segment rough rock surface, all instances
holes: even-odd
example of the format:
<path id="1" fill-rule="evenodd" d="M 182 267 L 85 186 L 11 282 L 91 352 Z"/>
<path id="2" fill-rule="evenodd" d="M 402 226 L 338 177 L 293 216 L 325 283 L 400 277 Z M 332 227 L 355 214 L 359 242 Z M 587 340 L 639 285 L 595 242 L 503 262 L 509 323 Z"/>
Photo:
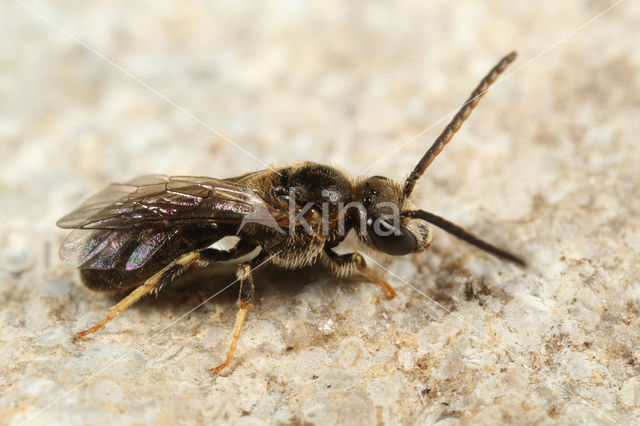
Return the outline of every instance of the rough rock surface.
<path id="1" fill-rule="evenodd" d="M 640 2 L 625 1 L 591 22 L 614 1 L 592 1 L 523 3 L 506 1 L 407 2 L 400 5 L 345 2 L 287 2 L 259 6 L 242 2 L 180 2 L 171 7 L 154 2 L 4 1 L 0 6 L 0 301 L 0 424 L 186 424 L 196 422 L 354 424 L 561 423 L 632 424 L 640 415 L 640 220 L 640 49 Z M 215 379 L 206 371 L 225 358 L 234 319 L 235 286 L 191 311 L 234 279 L 231 267 L 195 272 L 156 298 L 143 300 L 86 342 L 75 342 L 72 334 L 96 322 L 117 299 L 83 289 L 75 272 L 58 260 L 57 249 L 65 234 L 54 221 L 109 182 L 149 173 L 189 174 L 225 177 L 264 167 L 259 161 L 279 164 L 308 159 L 340 165 L 350 172 L 404 177 L 483 74 L 510 49 L 518 49 L 519 59 L 483 100 L 469 122 L 429 170 L 416 191 L 417 203 L 525 256 L 533 266 L 525 271 L 506 265 L 439 231 L 428 254 L 379 261 L 388 271 L 377 268 L 399 292 L 393 301 L 382 300 L 380 289 L 361 280 L 335 279 L 318 267 L 290 273 L 267 267 L 257 273 L 257 304 L 249 316 L 231 369 Z"/>

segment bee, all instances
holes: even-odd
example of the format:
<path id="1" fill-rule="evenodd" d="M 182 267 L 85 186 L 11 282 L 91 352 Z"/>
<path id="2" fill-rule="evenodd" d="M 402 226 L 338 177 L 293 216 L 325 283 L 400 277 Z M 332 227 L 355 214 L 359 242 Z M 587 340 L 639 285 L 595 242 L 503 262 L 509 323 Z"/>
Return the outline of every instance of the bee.
<path id="1" fill-rule="evenodd" d="M 335 250 L 351 232 L 362 247 L 393 256 L 424 252 L 432 243 L 433 225 L 492 255 L 522 267 L 526 264 L 521 258 L 484 241 L 441 217 L 415 207 L 411 200 L 411 195 L 418 180 L 468 117 L 488 88 L 515 58 L 514 51 L 500 60 L 483 79 L 402 184 L 383 176 L 355 178 L 336 168 L 311 162 L 247 173 L 237 177 L 222 179 L 208 177 L 151 175 L 139 177 L 122 184 L 112 184 L 57 222 L 58 227 L 72 229 L 59 250 L 62 260 L 79 269 L 82 282 L 90 289 L 108 292 L 130 291 L 99 323 L 77 335 L 82 338 L 97 331 L 146 294 L 155 294 L 189 268 L 255 255 L 249 260 L 239 263 L 236 274 L 239 284 L 238 310 L 227 358 L 211 371 L 219 374 L 232 360 L 247 312 L 252 306 L 254 291 L 252 272 L 259 265 L 268 262 L 285 269 L 301 268 L 316 263 L 325 264 L 337 277 L 360 276 L 381 286 L 389 299 L 394 297 L 395 291 L 369 267 L 360 253 L 338 254 Z M 236 245 L 227 250 L 211 247 L 227 236 L 236 236 Z"/>

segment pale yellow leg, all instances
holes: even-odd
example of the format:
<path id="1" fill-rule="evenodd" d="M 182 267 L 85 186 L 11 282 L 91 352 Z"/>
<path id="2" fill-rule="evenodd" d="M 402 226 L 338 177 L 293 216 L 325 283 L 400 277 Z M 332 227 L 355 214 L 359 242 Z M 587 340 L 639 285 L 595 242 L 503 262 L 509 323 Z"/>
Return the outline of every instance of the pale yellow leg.
<path id="1" fill-rule="evenodd" d="M 368 267 L 362 255 L 358 253 L 349 253 L 340 255 L 336 253 L 330 248 L 325 248 L 325 252 L 334 263 L 335 271 L 338 275 L 342 274 L 347 275 L 352 275 L 354 266 L 359 273 L 363 275 L 371 281 L 382 287 L 385 292 L 388 299 L 392 299 L 396 294 L 392 287 L 385 281 L 379 277 L 370 269 Z"/>
<path id="2" fill-rule="evenodd" d="M 376 275 L 373 271 L 366 267 L 362 272 L 367 278 L 382 287 L 386 294 L 387 299 L 391 299 L 395 297 L 396 293 L 390 285 L 385 281 Z"/>
<path id="3" fill-rule="evenodd" d="M 395 297 L 396 293 L 390 285 L 385 281 L 376 275 L 366 264 L 366 263 L 360 254 L 356 253 L 354 256 L 354 260 L 358 271 L 364 275 L 370 280 L 379 285 L 383 288 L 386 293 L 387 299 L 391 299 Z"/>
<path id="4" fill-rule="evenodd" d="M 103 327 L 109 322 L 145 295 L 153 291 L 164 274 L 171 268 L 176 265 L 185 266 L 198 260 L 198 252 L 189 252 L 168 265 L 148 279 L 131 293 L 114 306 L 112 307 L 110 312 L 106 315 L 104 319 L 92 327 L 76 334 L 80 339 L 84 339 L 86 335 L 94 333 Z"/>
<path id="5" fill-rule="evenodd" d="M 239 309 L 237 313 L 231 345 L 225 361 L 216 367 L 210 370 L 212 373 L 219 374 L 222 370 L 228 366 L 233 357 L 245 318 L 248 310 L 252 307 L 251 303 L 254 290 L 254 285 L 251 273 L 251 266 L 248 264 L 244 264 L 238 268 L 236 275 L 240 281 L 240 295 L 238 301 Z"/>
<path id="6" fill-rule="evenodd" d="M 226 358 L 224 362 L 212 369 L 211 368 L 212 373 L 220 374 L 221 371 L 228 366 L 233 357 L 245 318 L 247 311 L 252 306 L 247 304 L 240 307 L 237 313 L 236 321 L 229 351 Z"/>

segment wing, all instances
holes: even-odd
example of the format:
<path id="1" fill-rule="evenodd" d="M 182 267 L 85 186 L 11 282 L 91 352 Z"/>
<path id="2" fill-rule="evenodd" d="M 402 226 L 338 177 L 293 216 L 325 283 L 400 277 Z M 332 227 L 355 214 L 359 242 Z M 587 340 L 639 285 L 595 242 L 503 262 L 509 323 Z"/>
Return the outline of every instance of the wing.
<path id="1" fill-rule="evenodd" d="M 173 235 L 169 233 L 158 232 L 152 233 L 148 231 L 142 232 L 118 230 L 86 230 L 78 229 L 71 232 L 65 239 L 60 250 L 60 257 L 66 263 L 72 266 L 84 269 L 121 269 L 132 270 L 143 266 Z M 117 268 L 120 264 L 124 268 Z"/>
<path id="2" fill-rule="evenodd" d="M 152 259 L 164 262 L 164 257 L 206 247 L 227 235 L 233 235 L 247 222 L 255 222 L 270 226 L 279 223 L 287 223 L 288 213 L 285 206 L 271 206 L 247 185 L 261 171 L 224 180 L 206 177 L 152 175 L 142 176 L 122 184 L 112 184 L 99 193 L 85 201 L 81 206 L 57 222 L 59 227 L 75 229 L 65 239 L 60 250 L 61 259 L 70 265 L 83 269 L 123 270 L 128 271 L 138 270 L 149 265 Z"/>
<path id="3" fill-rule="evenodd" d="M 216 224 L 193 224 L 188 226 L 162 229 L 99 230 L 75 229 L 65 239 L 60 249 L 60 257 L 67 264 L 82 269 L 91 269 L 133 271 L 144 267 L 152 262 L 164 265 L 172 260 L 176 256 L 192 250 L 204 248 L 227 235 L 227 231 Z"/>
<path id="4" fill-rule="evenodd" d="M 184 176 L 146 175 L 122 184 L 112 184 L 102 191 L 84 202 L 81 206 L 58 221 L 57 225 L 63 228 L 102 230 L 130 230 L 136 228 L 163 228 L 198 223 L 240 224 L 246 215 L 263 215 L 267 211 L 274 216 L 276 221 L 281 220 L 282 211 L 269 205 L 257 194 L 246 185 L 250 175 L 225 180 L 206 177 Z"/>

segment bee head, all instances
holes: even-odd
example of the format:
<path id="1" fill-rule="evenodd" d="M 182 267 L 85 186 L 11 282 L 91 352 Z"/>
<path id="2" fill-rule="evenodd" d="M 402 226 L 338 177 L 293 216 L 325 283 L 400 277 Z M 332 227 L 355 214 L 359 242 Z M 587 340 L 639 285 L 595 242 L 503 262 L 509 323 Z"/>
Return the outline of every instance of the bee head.
<path id="1" fill-rule="evenodd" d="M 373 176 L 356 185 L 356 198 L 361 206 L 359 210 L 360 227 L 359 236 L 367 245 L 389 255 L 405 255 L 422 251 L 429 247 L 432 237 L 431 228 L 427 222 L 417 219 L 403 216 L 402 212 L 413 207 L 412 203 L 404 197 L 402 188 L 397 182 L 382 176 Z"/>

